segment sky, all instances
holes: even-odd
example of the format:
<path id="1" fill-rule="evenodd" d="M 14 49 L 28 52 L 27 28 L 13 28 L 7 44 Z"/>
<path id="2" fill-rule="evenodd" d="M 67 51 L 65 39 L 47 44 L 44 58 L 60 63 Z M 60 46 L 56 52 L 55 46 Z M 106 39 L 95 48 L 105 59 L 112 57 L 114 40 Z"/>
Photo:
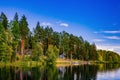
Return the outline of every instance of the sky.
<path id="1" fill-rule="evenodd" d="M 0 12 L 4 12 L 8 18 L 9 20 L 9 21 L 13 19 L 15 12 L 17 12 L 19 16 L 19 20 L 23 14 L 26 15 L 28 23 L 29 23 L 29 27 L 31 30 L 35 27 L 37 22 L 39 21 L 41 25 L 46 26 L 48 26 L 47 25 L 51 27 L 56 31 L 60 32 L 64 30 L 65 31 L 69 33 L 71 33 L 77 36 L 82 36 L 83 38 L 91 43 L 95 43 L 97 47 L 97 49 L 102 49 L 107 50 L 114 51 L 120 54 L 120 0 L 28 0 L 0 0 Z"/>

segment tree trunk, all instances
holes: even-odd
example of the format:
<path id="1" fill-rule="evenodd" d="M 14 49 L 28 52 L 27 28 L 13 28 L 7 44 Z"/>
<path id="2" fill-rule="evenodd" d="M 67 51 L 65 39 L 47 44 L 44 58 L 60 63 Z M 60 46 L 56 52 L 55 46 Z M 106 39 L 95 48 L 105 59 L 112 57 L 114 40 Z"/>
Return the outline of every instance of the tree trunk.
<path id="1" fill-rule="evenodd" d="M 20 69 L 20 80 L 23 80 L 23 76 L 22 69 Z"/>
<path id="2" fill-rule="evenodd" d="M 72 51 L 70 51 L 70 59 L 72 65 Z"/>
<path id="3" fill-rule="evenodd" d="M 17 55 L 18 47 L 18 43 L 17 43 L 15 51 L 15 57 Z M 16 62 L 16 57 L 14 61 Z"/>
<path id="4" fill-rule="evenodd" d="M 21 57 L 23 57 L 24 49 L 24 41 L 25 43 L 24 38 L 22 38 L 21 41 Z"/>

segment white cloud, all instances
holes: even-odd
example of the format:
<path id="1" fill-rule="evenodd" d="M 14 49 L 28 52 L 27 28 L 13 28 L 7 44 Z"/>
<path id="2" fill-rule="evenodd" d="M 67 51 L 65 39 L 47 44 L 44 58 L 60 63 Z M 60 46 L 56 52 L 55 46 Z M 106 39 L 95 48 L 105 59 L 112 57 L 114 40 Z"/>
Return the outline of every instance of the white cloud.
<path id="1" fill-rule="evenodd" d="M 48 22 L 42 22 L 41 25 L 44 26 L 52 26 L 52 24 Z"/>
<path id="2" fill-rule="evenodd" d="M 60 26 L 67 27 L 70 25 L 66 23 L 60 23 Z"/>
<path id="3" fill-rule="evenodd" d="M 106 33 L 115 34 L 120 33 L 120 30 L 115 30 L 113 31 L 103 31 L 101 32 Z"/>
<path id="4" fill-rule="evenodd" d="M 113 34 L 120 34 L 120 30 L 107 30 L 103 31 L 94 31 L 93 33 L 97 34 L 100 33 Z"/>
<path id="5" fill-rule="evenodd" d="M 115 40 L 120 40 L 120 37 L 116 36 L 106 36 L 103 38 Z"/>
<path id="6" fill-rule="evenodd" d="M 97 49 L 107 50 L 117 52 L 119 55 L 120 53 L 120 46 L 112 45 L 96 45 L 97 47 Z"/>
<path id="7" fill-rule="evenodd" d="M 104 42 L 106 40 L 102 39 L 93 39 L 94 42 Z"/>

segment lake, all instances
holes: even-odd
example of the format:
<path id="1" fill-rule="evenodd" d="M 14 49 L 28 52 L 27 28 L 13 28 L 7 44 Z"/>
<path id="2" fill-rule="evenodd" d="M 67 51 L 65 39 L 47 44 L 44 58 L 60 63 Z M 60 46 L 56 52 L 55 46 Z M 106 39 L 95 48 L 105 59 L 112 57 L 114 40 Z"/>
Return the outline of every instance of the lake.
<path id="1" fill-rule="evenodd" d="M 20 67 L 22 68 L 16 67 L 0 67 L 0 80 L 120 80 L 120 64 L 101 64 L 97 65 L 87 65 L 71 66 L 73 65 L 69 66 L 61 66 L 57 67 L 55 66 L 39 67 L 30 68 L 26 67 Z"/>

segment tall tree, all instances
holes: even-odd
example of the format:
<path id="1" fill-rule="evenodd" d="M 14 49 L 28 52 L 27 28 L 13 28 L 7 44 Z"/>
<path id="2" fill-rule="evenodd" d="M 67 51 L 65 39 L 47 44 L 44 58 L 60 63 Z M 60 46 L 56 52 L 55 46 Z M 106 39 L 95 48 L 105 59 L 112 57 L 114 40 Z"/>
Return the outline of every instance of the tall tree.
<path id="1" fill-rule="evenodd" d="M 84 59 L 87 60 L 89 60 L 90 46 L 90 43 L 87 41 L 84 42 L 85 48 L 84 46 L 85 52 Z"/>
<path id="2" fill-rule="evenodd" d="M 59 48 L 60 36 L 58 32 L 53 32 L 52 40 L 53 38 L 52 43 L 52 45 L 57 46 L 55 47 Z"/>
<path id="3" fill-rule="evenodd" d="M 69 51 L 69 43 L 70 39 L 69 38 L 69 34 L 67 32 L 63 31 L 61 34 L 61 43 L 60 47 L 61 51 L 60 52 L 65 54 L 68 59 L 68 57 L 69 53 L 68 55 Z"/>
<path id="4" fill-rule="evenodd" d="M 44 55 L 43 54 L 43 51 L 41 45 L 42 44 L 36 43 L 33 47 L 32 53 L 31 56 L 33 60 L 38 61 L 40 56 Z"/>
<path id="5" fill-rule="evenodd" d="M 94 43 L 90 45 L 90 52 L 89 59 L 92 60 L 98 60 L 98 53 L 97 52 L 96 45 Z"/>
<path id="6" fill-rule="evenodd" d="M 13 51 L 12 48 L 13 36 L 11 32 L 9 31 L 11 30 L 5 30 L 2 24 L 1 23 L 0 21 L 0 61 L 6 61 L 4 62 L 9 61 L 11 61 L 11 56 Z"/>
<path id="7" fill-rule="evenodd" d="M 72 56 L 74 49 L 74 43 L 73 34 L 70 34 L 70 40 L 69 44 L 70 52 L 70 58 L 72 62 Z"/>
<path id="8" fill-rule="evenodd" d="M 18 15 L 19 14 L 15 13 L 14 20 L 13 18 L 11 30 L 14 37 L 13 40 L 14 40 L 13 43 L 13 47 L 14 53 L 13 51 L 12 59 L 15 60 L 15 56 L 17 52 L 19 42 L 20 38 L 20 32 L 18 19 Z"/>
<path id="9" fill-rule="evenodd" d="M 36 28 L 34 30 L 34 35 L 36 39 L 37 42 L 39 42 L 43 43 L 44 39 L 45 35 L 44 37 L 44 30 L 42 26 L 41 27 L 39 22 L 37 22 Z"/>
<path id="10" fill-rule="evenodd" d="M 25 40 L 28 36 L 29 31 L 27 19 L 26 19 L 25 15 L 23 15 L 19 23 L 20 27 L 20 31 L 21 39 L 21 55 L 23 56 L 25 45 Z"/>
<path id="11" fill-rule="evenodd" d="M 79 57 L 78 55 L 79 59 L 84 60 L 85 49 L 84 40 L 81 35 L 79 38 L 79 45 L 80 43 L 79 50 Z"/>
<path id="12" fill-rule="evenodd" d="M 5 29 L 6 31 L 8 27 L 8 21 L 6 15 L 2 12 L 0 16 L 2 23 L 2 24 Z"/>
<path id="13" fill-rule="evenodd" d="M 41 26 L 39 22 L 37 22 L 37 24 L 34 30 L 34 41 L 33 41 L 35 45 L 36 42 L 41 44 L 43 51 L 44 55 L 45 54 L 46 48 L 45 49 L 46 45 L 46 40 L 45 31 L 43 27 Z"/>
<path id="14" fill-rule="evenodd" d="M 47 50 L 49 45 L 52 44 L 52 40 L 53 30 L 51 27 L 47 26 L 47 28 L 46 26 L 44 31 L 45 31 L 44 43 L 43 41 L 44 47 L 44 53 L 46 56 L 46 52 Z"/>
<path id="15" fill-rule="evenodd" d="M 45 35 L 48 40 L 48 45 L 51 44 L 52 44 L 52 39 L 53 29 L 51 27 L 47 26 L 45 29 L 45 33 L 47 33 Z"/>

